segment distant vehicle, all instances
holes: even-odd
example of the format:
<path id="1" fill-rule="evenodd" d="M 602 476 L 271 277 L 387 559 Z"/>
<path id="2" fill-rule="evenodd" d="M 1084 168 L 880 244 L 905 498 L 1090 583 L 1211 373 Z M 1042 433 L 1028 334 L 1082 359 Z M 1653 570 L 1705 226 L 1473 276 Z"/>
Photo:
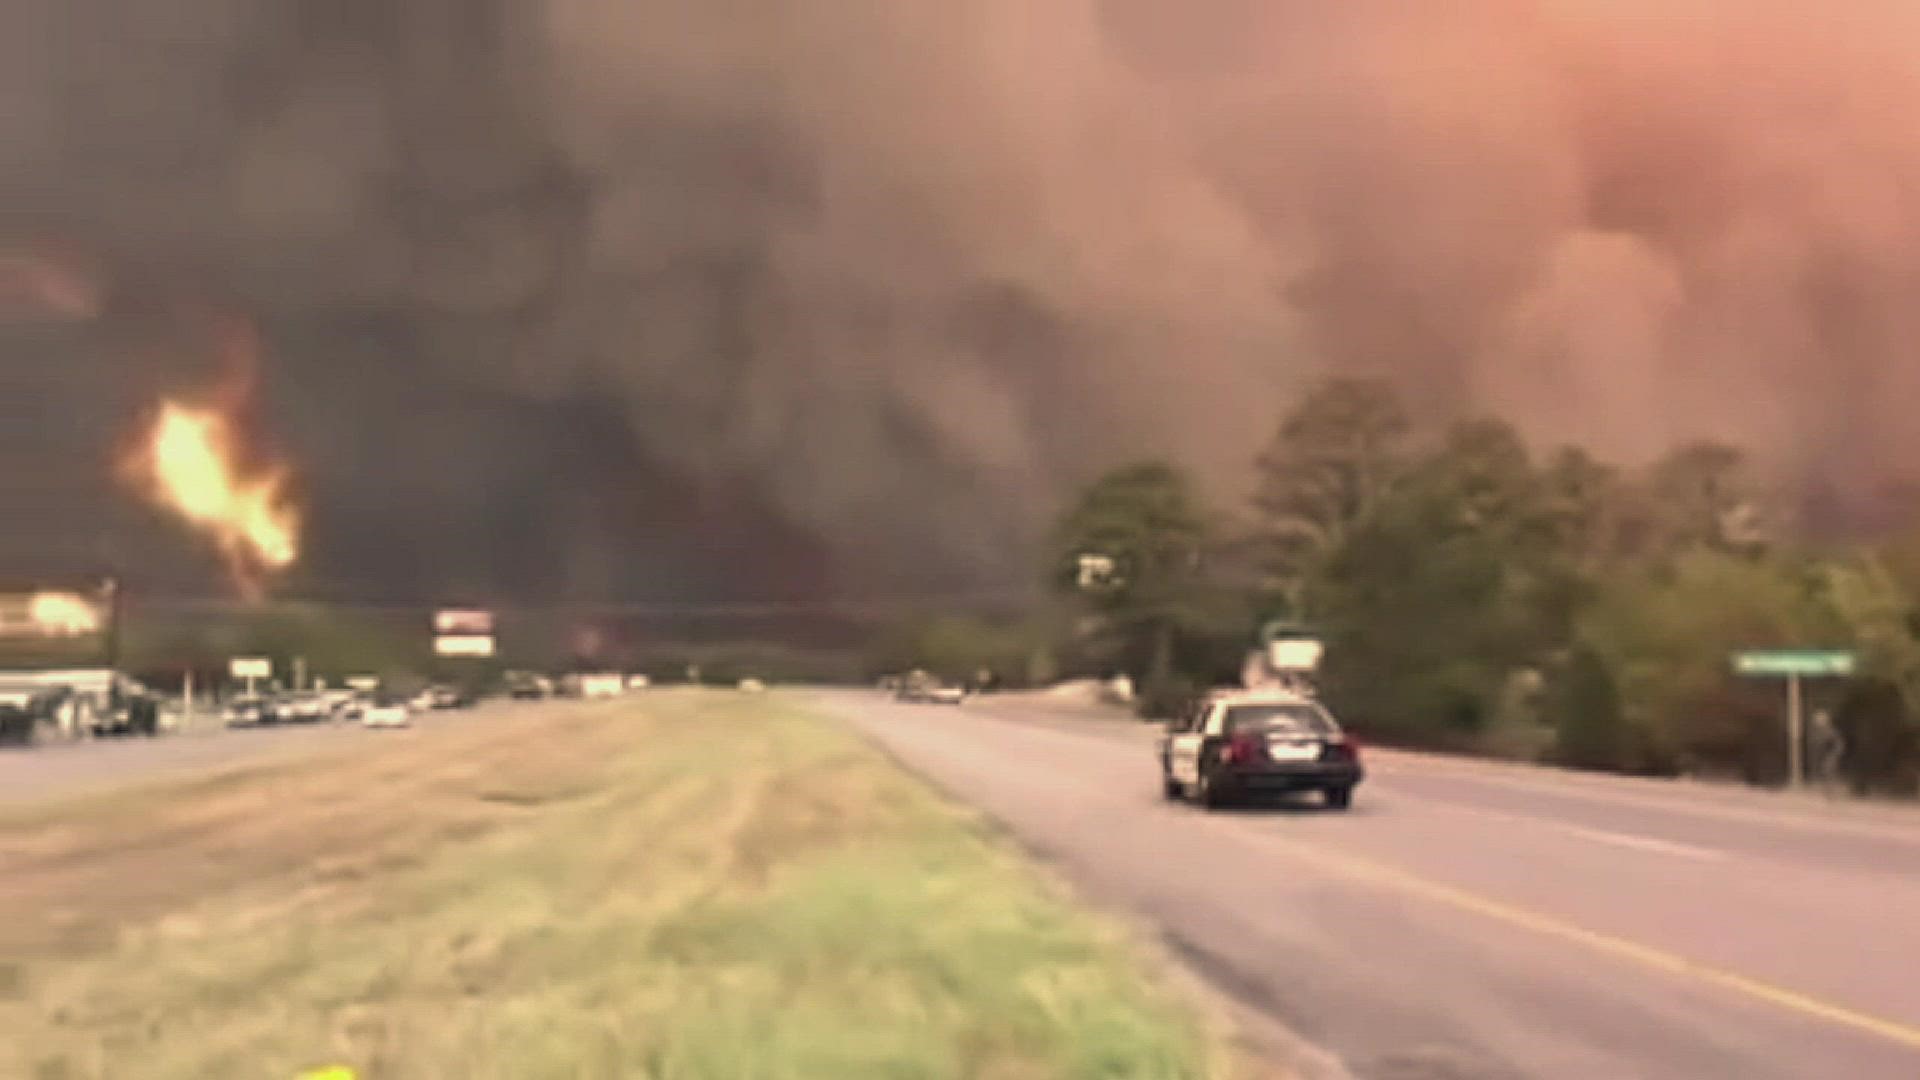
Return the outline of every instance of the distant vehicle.
<path id="1" fill-rule="evenodd" d="M 634 674 L 628 676 L 626 682 L 626 690 L 633 691 L 648 689 L 651 685 L 651 678 L 644 674 Z"/>
<path id="2" fill-rule="evenodd" d="M 154 737 L 160 733 L 161 702 L 155 694 L 142 688 L 133 692 L 122 703 L 118 716 L 118 733 Z"/>
<path id="3" fill-rule="evenodd" d="M 435 685 L 424 689 L 415 701 L 416 707 L 422 709 L 445 710 L 467 708 L 475 705 L 475 698 L 468 692 L 457 688 L 441 685 Z"/>
<path id="4" fill-rule="evenodd" d="M 752 693 L 761 693 L 766 691 L 767 687 L 763 680 L 753 677 L 745 677 L 739 681 L 738 688 L 741 692 Z"/>
<path id="5" fill-rule="evenodd" d="M 396 728 L 409 726 L 411 722 L 411 711 L 405 701 L 395 697 L 376 697 L 363 704 L 360 711 L 360 722 L 367 728 Z"/>
<path id="6" fill-rule="evenodd" d="M 1319 792 L 1328 808 L 1344 810 L 1350 806 L 1354 790 L 1364 777 L 1358 746 L 1323 706 L 1305 693 L 1283 689 L 1224 690 L 1202 698 L 1170 723 L 1158 746 L 1166 797 L 1187 797 L 1211 809 L 1237 800 L 1307 791 Z"/>
<path id="7" fill-rule="evenodd" d="M 543 676 L 524 672 L 509 672 L 504 680 L 509 697 L 515 700 L 539 700 L 551 696 L 553 692 L 552 681 Z"/>
<path id="8" fill-rule="evenodd" d="M 582 673 L 569 678 L 576 681 L 578 695 L 583 698 L 592 699 L 614 698 L 622 695 L 626 689 L 626 679 L 618 673 Z"/>
<path id="9" fill-rule="evenodd" d="M 33 741 L 38 723 L 50 717 L 57 692 L 40 685 L 10 685 L 0 685 L 0 744 L 27 745 Z"/>
<path id="10" fill-rule="evenodd" d="M 228 726 L 254 726 L 272 722 L 272 714 L 265 699 L 255 696 L 243 696 L 229 701 L 223 710 L 223 722 Z"/>
<path id="11" fill-rule="evenodd" d="M 963 687 L 944 684 L 939 679 L 924 671 L 915 671 L 902 678 L 895 692 L 896 699 L 903 702 L 957 705 L 965 701 L 966 691 Z"/>
<path id="12" fill-rule="evenodd" d="M 314 723 L 327 719 L 331 711 L 328 702 L 320 694 L 303 692 L 284 695 L 270 705 L 277 721 L 285 723 Z"/>

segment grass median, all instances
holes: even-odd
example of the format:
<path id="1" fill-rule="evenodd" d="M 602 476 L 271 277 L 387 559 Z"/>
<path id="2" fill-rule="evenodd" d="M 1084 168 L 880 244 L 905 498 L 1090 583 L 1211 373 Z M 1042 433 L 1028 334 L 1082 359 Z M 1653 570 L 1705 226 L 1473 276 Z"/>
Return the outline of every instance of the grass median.
<path id="1" fill-rule="evenodd" d="M 1077 910 L 971 814 L 946 802 L 849 734 L 781 697 L 668 692 L 620 703 L 532 706 L 406 733 L 373 732 L 350 752 L 11 816 L 0 831 L 0 1075 L 53 1078 L 287 1077 L 337 1062 L 368 1078 L 687 1077 L 691 1078 L 1208 1077 L 1236 1071 L 1189 1004 L 1169 994 L 1114 926 Z"/>

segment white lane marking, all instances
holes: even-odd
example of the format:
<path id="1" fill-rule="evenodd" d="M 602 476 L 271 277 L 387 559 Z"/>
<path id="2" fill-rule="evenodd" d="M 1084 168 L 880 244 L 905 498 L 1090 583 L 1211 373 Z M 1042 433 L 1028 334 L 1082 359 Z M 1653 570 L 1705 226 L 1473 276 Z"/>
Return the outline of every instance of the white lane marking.
<path id="1" fill-rule="evenodd" d="M 1555 825 L 1556 829 L 1569 835 L 1599 843 L 1663 854 L 1706 861 L 1716 861 L 1726 859 L 1726 853 L 1718 850 L 1656 838 L 1589 829 L 1575 826 Z"/>
<path id="2" fill-rule="evenodd" d="M 1458 813 L 1541 829 L 1597 843 L 1691 859 L 1718 861 L 1728 858 L 1728 853 L 1720 850 L 1653 837 L 1587 828 L 1541 816 L 1484 808 L 1427 796 L 1413 796 L 1395 789 L 1389 796 L 1391 801 L 1414 803 Z"/>

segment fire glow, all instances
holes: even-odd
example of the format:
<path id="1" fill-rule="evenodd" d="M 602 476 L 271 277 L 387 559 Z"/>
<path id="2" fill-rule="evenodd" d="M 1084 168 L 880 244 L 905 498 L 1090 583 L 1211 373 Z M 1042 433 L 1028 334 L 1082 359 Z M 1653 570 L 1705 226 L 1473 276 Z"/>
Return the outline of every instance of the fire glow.
<path id="1" fill-rule="evenodd" d="M 32 595 L 28 603 L 28 620 L 37 634 L 49 637 L 80 637 L 100 632 L 102 624 L 101 614 L 94 604 L 78 594 L 63 592 L 40 592 Z"/>
<path id="2" fill-rule="evenodd" d="M 214 541 L 237 587 L 247 596 L 259 596 L 266 578 L 291 566 L 298 557 L 299 514 L 288 493 L 289 474 L 285 467 L 246 468 L 239 455 L 240 440 L 233 420 L 218 410 L 165 400 L 126 465 L 150 499 Z"/>

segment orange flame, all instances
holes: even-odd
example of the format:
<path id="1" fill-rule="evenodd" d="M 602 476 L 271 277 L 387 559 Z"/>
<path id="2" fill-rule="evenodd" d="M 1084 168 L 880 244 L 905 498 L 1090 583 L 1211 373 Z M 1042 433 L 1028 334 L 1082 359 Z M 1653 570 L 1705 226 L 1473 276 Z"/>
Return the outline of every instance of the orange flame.
<path id="1" fill-rule="evenodd" d="M 249 435 L 259 371 L 260 340 L 251 321 L 235 313 L 204 308 L 187 313 L 206 326 L 220 370 L 217 383 L 190 401 L 167 396 L 121 463 L 123 476 L 149 499 L 210 539 L 218 550 L 238 591 L 249 599 L 259 599 L 269 578 L 289 568 L 298 558 L 301 515 L 291 493 L 291 470 L 281 462 L 260 463 Z"/>
<path id="2" fill-rule="evenodd" d="M 232 417 L 215 408 L 197 407 L 171 400 L 163 402 L 154 421 L 127 464 L 148 497 L 215 541 L 238 588 L 251 598 L 261 594 L 266 578 L 291 566 L 298 559 L 300 517 L 287 492 L 289 473 L 282 465 L 250 470 L 240 462 L 238 433 Z"/>

